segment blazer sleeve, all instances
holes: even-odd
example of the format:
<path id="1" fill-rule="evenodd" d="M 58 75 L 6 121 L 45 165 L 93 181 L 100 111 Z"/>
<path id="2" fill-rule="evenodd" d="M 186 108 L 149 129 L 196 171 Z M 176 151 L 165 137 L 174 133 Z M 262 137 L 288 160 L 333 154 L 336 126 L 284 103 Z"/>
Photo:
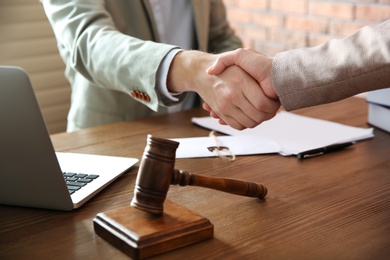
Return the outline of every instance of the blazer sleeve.
<path id="1" fill-rule="evenodd" d="M 278 96 L 283 106 L 287 110 L 292 110 L 336 101 L 364 92 L 377 89 L 390 87 L 390 19 L 374 27 L 366 26 L 351 36 L 340 39 L 334 39 L 316 47 L 298 49 L 284 52 L 277 54 L 274 58 L 272 68 L 272 75 L 273 85 Z"/>
<path id="2" fill-rule="evenodd" d="M 72 1 L 50 0 L 41 0 L 56 37 L 60 54 L 67 67 L 67 73 L 78 73 L 100 87 L 119 91 L 130 94 L 131 89 L 149 94 L 150 102 L 143 103 L 157 112 L 159 100 L 154 88 L 156 77 L 156 73 L 161 62 L 168 52 L 177 47 L 171 45 L 142 40 L 122 33 L 117 30 L 110 15 L 106 10 L 104 0 L 76 0 Z"/>

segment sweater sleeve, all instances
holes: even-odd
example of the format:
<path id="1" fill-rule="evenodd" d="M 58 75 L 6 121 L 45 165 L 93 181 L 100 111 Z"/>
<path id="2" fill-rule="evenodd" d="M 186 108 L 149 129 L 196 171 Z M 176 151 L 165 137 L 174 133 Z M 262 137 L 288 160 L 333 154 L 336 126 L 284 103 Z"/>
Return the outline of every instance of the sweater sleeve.
<path id="1" fill-rule="evenodd" d="M 321 45 L 315 47 L 292 50 L 280 53 L 275 56 L 272 67 L 272 75 L 273 85 L 278 96 L 283 106 L 287 110 L 292 110 L 337 101 L 354 95 L 360 93 L 372 90 L 390 87 L 390 20 L 373 27 L 367 26 L 350 36 L 340 39 L 331 40 Z"/>

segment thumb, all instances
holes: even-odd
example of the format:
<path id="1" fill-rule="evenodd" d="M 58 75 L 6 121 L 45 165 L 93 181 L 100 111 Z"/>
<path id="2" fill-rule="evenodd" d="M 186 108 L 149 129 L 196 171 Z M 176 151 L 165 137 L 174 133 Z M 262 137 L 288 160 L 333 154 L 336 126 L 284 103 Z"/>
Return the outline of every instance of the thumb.
<path id="1" fill-rule="evenodd" d="M 224 54 L 220 55 L 219 55 L 212 65 L 206 70 L 206 74 L 207 73 L 210 75 L 217 75 L 224 71 L 226 68 L 230 66 L 235 64 L 233 55 L 229 54 L 223 55 Z"/>

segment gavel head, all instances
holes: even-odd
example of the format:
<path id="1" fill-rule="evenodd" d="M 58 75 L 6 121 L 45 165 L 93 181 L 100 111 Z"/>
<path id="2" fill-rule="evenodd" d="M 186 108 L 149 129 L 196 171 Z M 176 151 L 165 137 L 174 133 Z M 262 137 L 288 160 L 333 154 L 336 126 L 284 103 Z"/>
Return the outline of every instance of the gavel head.
<path id="1" fill-rule="evenodd" d="M 172 176 L 174 169 L 176 150 L 179 144 L 179 143 L 171 140 L 159 138 L 148 135 L 147 138 L 147 143 L 140 164 L 137 176 L 134 192 L 134 196 L 131 202 L 131 206 L 144 211 L 159 215 L 163 214 L 163 206 L 171 181 Z"/>

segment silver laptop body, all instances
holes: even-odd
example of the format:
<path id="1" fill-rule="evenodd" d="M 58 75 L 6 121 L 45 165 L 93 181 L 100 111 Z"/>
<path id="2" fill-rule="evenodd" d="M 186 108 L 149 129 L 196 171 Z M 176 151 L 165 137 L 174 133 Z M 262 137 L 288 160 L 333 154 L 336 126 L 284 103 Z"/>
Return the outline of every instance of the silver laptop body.
<path id="1" fill-rule="evenodd" d="M 28 76 L 23 70 L 17 67 L 0 66 L 0 204 L 62 210 L 71 210 L 79 207 L 137 162 L 139 160 L 132 158 L 92 155 L 69 153 L 55 153 L 50 137 L 47 130 Z M 97 174 L 100 176 L 70 196 L 63 174 L 64 170 L 78 173 Z"/>

